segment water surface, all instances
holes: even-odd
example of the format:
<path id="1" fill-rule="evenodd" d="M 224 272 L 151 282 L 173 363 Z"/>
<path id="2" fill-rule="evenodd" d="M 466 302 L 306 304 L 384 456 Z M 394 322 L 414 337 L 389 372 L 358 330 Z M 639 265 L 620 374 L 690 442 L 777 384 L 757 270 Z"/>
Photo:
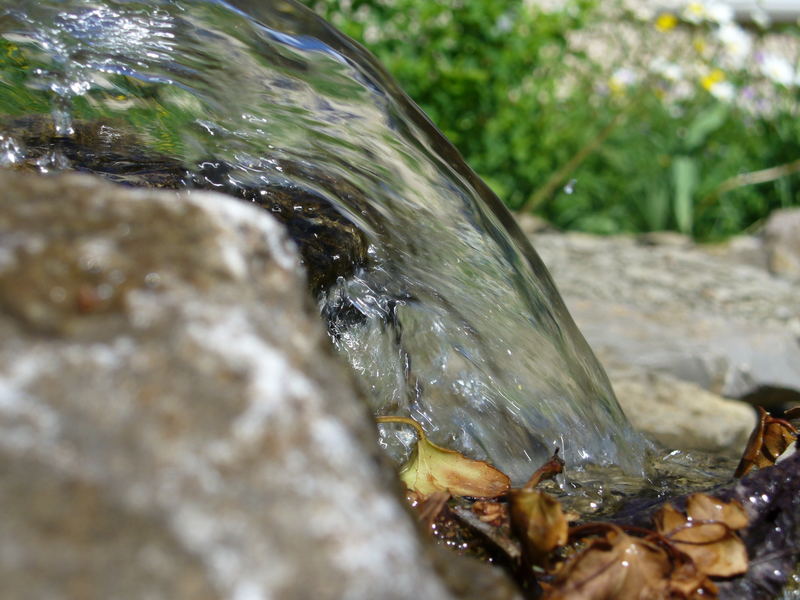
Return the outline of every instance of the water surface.
<path id="1" fill-rule="evenodd" d="M 491 461 L 519 482 L 559 447 L 569 466 L 616 464 L 629 473 L 641 471 L 645 444 L 624 418 L 603 371 L 573 323 L 544 266 L 499 201 L 367 52 L 295 2 L 53 0 L 30 2 L 0 0 L 0 111 L 2 123 L 0 162 L 45 172 L 72 169 L 96 172 L 120 182 L 138 185 L 157 176 L 164 187 L 217 187 L 278 211 L 295 211 L 300 227 L 326 206 L 363 235 L 364 253 L 355 264 L 333 253 L 341 268 L 315 288 L 321 312 L 328 318 L 333 341 L 367 389 L 375 414 L 406 414 L 420 421 L 435 442 Z M 380 443 L 400 458 L 413 440 L 408 430 L 386 427 Z M 276 198 L 314 198 L 315 207 L 278 205 Z"/>

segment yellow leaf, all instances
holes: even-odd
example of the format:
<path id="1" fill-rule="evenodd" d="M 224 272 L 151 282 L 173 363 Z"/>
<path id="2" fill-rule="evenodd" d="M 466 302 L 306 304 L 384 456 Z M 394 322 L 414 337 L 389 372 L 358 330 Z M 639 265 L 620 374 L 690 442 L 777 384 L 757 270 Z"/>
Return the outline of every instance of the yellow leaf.
<path id="1" fill-rule="evenodd" d="M 378 423 L 402 423 L 414 427 L 418 436 L 418 442 L 409 460 L 400 470 L 400 477 L 409 489 L 413 490 L 424 496 L 440 491 L 456 496 L 485 497 L 495 497 L 505 494 L 510 488 L 510 481 L 507 476 L 486 462 L 467 458 L 455 451 L 439 447 L 428 440 L 421 426 L 412 419 L 404 417 L 377 417 Z"/>

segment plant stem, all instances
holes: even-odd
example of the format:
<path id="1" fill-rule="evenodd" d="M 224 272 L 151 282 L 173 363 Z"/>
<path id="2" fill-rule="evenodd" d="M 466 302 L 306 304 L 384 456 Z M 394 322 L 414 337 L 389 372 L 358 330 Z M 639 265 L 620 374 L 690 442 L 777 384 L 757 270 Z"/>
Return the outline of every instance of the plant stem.
<path id="1" fill-rule="evenodd" d="M 773 181 L 800 171 L 800 159 L 780 165 L 761 170 L 740 174 L 730 178 L 724 181 L 708 195 L 715 197 L 740 187 Z"/>
<path id="2" fill-rule="evenodd" d="M 533 193 L 521 208 L 520 212 L 530 212 L 536 209 L 539 205 L 550 197 L 553 193 L 586 158 L 598 149 L 602 145 L 621 122 L 624 113 L 618 113 L 607 126 L 599 132 L 561 167 L 550 176 L 543 186 Z"/>
<path id="3" fill-rule="evenodd" d="M 407 417 L 397 416 L 376 416 L 376 422 L 381 423 L 396 423 L 410 425 L 416 430 L 419 440 L 422 441 L 426 440 L 426 435 L 421 425 L 413 419 Z"/>

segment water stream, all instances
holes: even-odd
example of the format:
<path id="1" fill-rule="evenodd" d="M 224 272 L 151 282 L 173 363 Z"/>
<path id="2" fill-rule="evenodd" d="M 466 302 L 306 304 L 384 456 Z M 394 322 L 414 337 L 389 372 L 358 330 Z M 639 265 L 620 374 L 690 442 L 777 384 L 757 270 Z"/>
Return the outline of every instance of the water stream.
<path id="1" fill-rule="evenodd" d="M 301 6 L 289 1 L 253 1 L 0 0 L 0 164 L 45 172 L 73 169 L 98 173 L 120 183 L 191 189 L 217 189 L 259 203 L 285 221 L 300 243 L 309 243 L 303 255 L 310 269 L 313 288 L 335 344 L 367 388 L 375 414 L 407 414 L 421 422 L 435 442 L 491 461 L 519 482 L 558 447 L 569 465 L 616 465 L 629 474 L 642 473 L 646 443 L 631 430 L 596 359 L 575 326 L 542 263 L 498 200 L 368 53 Z M 381 432 L 381 443 L 399 459 L 412 441 L 409 431 L 388 427 Z"/>

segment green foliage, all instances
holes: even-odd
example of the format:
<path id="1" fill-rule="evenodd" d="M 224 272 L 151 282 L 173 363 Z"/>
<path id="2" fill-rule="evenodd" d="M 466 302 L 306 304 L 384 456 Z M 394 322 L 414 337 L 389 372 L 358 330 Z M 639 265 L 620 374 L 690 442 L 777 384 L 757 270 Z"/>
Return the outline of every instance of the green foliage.
<path id="1" fill-rule="evenodd" d="M 580 0 L 573 11 L 546 13 L 527 6 L 523 2 L 399 0 L 394 2 L 333 0 L 307 3 L 345 32 L 363 43 L 375 53 L 408 93 L 459 149 L 471 165 L 513 204 L 521 205 L 535 184 L 558 166 L 559 161 L 569 157 L 569 148 L 557 148 L 561 143 L 558 131 L 570 125 L 570 116 L 560 109 L 561 101 L 557 96 L 558 81 L 570 73 L 564 62 L 568 52 L 566 32 L 582 28 L 594 9 L 594 0 Z M 555 152 L 536 151 L 543 146 Z"/>
<path id="2" fill-rule="evenodd" d="M 800 122 L 797 118 L 797 84 L 778 84 L 761 74 L 756 64 L 728 65 L 719 33 L 723 26 L 739 27 L 697 10 L 688 16 L 654 15 L 642 18 L 625 11 L 613 1 L 566 0 L 560 9 L 543 10 L 539 2 L 478 0 L 306 0 L 306 4 L 373 51 L 404 88 L 459 149 L 469 163 L 512 209 L 536 210 L 558 226 L 601 233 L 674 229 L 709 240 L 739 232 L 764 218 L 772 208 L 800 204 L 800 176 L 793 172 L 757 185 L 728 185 L 738 175 L 789 163 L 800 158 Z M 580 40 L 610 29 L 603 41 L 609 52 L 592 54 Z M 680 64 L 680 81 L 653 68 L 661 58 Z M 641 41 L 634 44 L 612 29 L 622 19 Z M 760 89 L 757 101 L 744 102 L 748 89 Z M 796 35 L 796 28 L 788 27 L 785 35 Z"/>

